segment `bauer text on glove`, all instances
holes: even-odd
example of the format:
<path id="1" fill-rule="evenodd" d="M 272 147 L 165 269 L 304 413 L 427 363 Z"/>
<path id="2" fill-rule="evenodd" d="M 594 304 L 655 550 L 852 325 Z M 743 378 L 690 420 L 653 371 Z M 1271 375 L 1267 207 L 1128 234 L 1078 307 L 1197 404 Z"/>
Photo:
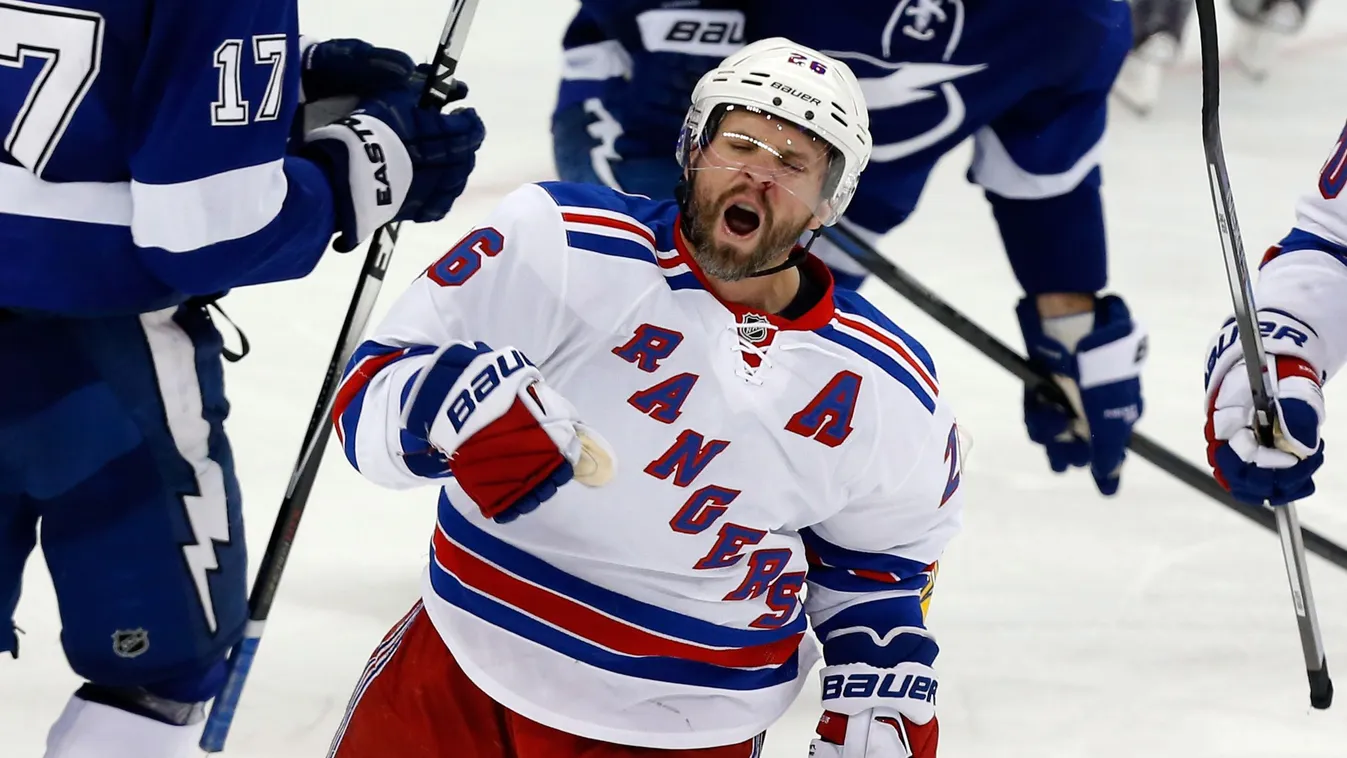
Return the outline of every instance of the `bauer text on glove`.
<path id="1" fill-rule="evenodd" d="M 440 456 L 461 487 L 487 517 L 504 522 L 535 509 L 574 477 L 596 486 L 612 476 L 613 451 L 596 433 L 580 422 L 575 407 L 545 383 L 540 372 L 520 351 L 507 347 L 496 351 L 479 342 L 474 345 L 456 343 L 439 348 L 431 364 L 409 379 L 403 391 L 403 433 L 424 442 L 427 455 Z"/>
<path id="2" fill-rule="evenodd" d="M 1230 319 L 1214 339 L 1208 352 L 1206 379 L 1207 417 L 1205 432 L 1209 462 L 1218 481 L 1236 497 L 1246 502 L 1284 504 L 1314 493 L 1312 476 L 1324 460 L 1320 428 L 1326 414 L 1321 385 L 1324 376 L 1316 367 L 1323 364 L 1324 345 L 1314 329 L 1289 312 L 1266 308 L 1257 313 L 1261 336 L 1269 362 L 1268 369 L 1277 418 L 1275 447 L 1261 446 L 1255 432 L 1255 412 L 1252 393 L 1234 318 Z"/>

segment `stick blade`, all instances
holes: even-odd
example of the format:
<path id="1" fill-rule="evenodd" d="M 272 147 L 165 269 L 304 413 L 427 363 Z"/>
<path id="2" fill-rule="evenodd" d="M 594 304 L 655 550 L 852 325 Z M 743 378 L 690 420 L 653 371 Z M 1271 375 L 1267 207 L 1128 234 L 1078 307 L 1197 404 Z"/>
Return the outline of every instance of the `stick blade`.
<path id="1" fill-rule="evenodd" d="M 1311 669 L 1307 671 L 1310 688 L 1310 696 L 1312 708 L 1322 710 L 1329 708 L 1332 704 L 1334 692 L 1333 686 L 1325 659 L 1318 670 Z"/>

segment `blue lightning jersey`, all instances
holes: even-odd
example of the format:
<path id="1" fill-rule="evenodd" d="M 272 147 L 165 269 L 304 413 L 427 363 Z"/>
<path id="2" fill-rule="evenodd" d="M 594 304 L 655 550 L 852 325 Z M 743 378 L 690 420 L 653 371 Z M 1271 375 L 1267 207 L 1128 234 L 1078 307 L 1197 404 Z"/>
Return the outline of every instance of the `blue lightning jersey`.
<path id="1" fill-rule="evenodd" d="M 334 227 L 333 202 L 327 179 L 313 163 L 286 154 L 290 124 L 298 106 L 299 74 L 297 8 L 292 0 L 58 0 L 44 3 L 0 0 L 0 239 L 0 306 L 85 316 L 146 312 L 243 285 L 296 278 L 309 273 L 326 247 Z"/>
<path id="2" fill-rule="evenodd" d="M 566 53 L 558 109 L 597 98 L 618 124 L 590 126 L 590 134 L 619 134 L 610 150 L 624 160 L 672 154 L 690 88 L 679 99 L 626 91 L 648 60 L 669 69 L 672 54 L 703 57 L 709 67 L 747 41 L 783 35 L 848 63 L 858 78 L 870 112 L 874 152 L 845 220 L 862 229 L 881 234 L 903 222 L 914 211 L 936 161 L 970 137 L 976 149 L 968 177 L 986 190 L 1015 273 L 1028 292 L 1093 292 L 1105 286 L 1106 262 L 1099 155 L 1106 124 L 1108 92 L 1132 41 L 1129 5 L 1121 0 L 908 0 L 835 2 L 824 7 L 802 0 L 695 0 L 689 3 L 654 0 L 585 0 L 563 43 Z"/>

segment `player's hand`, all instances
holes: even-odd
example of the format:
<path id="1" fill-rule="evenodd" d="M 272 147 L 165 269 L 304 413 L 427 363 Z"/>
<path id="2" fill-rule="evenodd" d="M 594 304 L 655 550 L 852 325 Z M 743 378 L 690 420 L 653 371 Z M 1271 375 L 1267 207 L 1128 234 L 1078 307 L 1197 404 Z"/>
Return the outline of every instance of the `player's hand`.
<path id="1" fill-rule="evenodd" d="M 336 97 L 351 96 L 362 99 L 405 87 L 415 71 L 415 64 L 407 54 L 399 50 L 377 47 L 360 39 L 334 39 L 310 44 L 301 51 L 301 85 L 304 102 L 313 102 Z"/>
<path id="2" fill-rule="evenodd" d="M 339 39 L 317 42 L 307 38 L 301 38 L 300 106 L 292 123 L 292 138 L 302 143 L 304 134 L 348 116 L 358 107 L 360 101 L 386 92 L 411 87 L 416 68 L 411 58 L 399 50 L 376 47 L 359 39 Z"/>
<path id="3" fill-rule="evenodd" d="M 811 743 L 811 757 L 820 758 L 935 758 L 938 738 L 938 723 L 934 712 L 938 681 L 932 667 L 915 661 L 905 661 L 891 667 L 878 667 L 865 663 L 835 663 L 824 666 L 820 672 L 823 713 L 817 728 L 818 738 Z M 834 657 L 847 661 L 855 657 L 834 649 Z M 834 632 L 825 643 L 825 656 L 830 645 L 836 645 Z"/>
<path id="4" fill-rule="evenodd" d="M 1125 304 L 1118 296 L 1110 295 L 1096 299 L 1094 328 L 1080 340 L 1074 351 L 1046 335 L 1034 298 L 1023 298 L 1016 309 L 1032 363 L 1051 374 L 1073 404 L 1074 413 L 1045 400 L 1036 392 L 1026 389 L 1024 396 L 1025 423 L 1031 440 L 1045 447 L 1051 468 L 1059 473 L 1071 467 L 1088 466 L 1101 494 L 1114 495 L 1119 487 L 1121 469 L 1132 432 L 1144 409 L 1139 378 L 1146 354 L 1147 340 L 1145 329 L 1133 322 Z"/>
<path id="5" fill-rule="evenodd" d="M 304 154 L 323 168 L 333 186 L 338 236 L 333 248 L 340 252 L 349 252 L 381 226 L 392 221 L 431 222 L 443 218 L 464 189 L 475 164 L 475 155 L 485 136 L 485 127 L 473 108 L 459 109 L 447 114 L 418 107 L 420 94 L 416 76 L 408 86 L 362 101 L 356 111 L 345 118 L 306 133 Z M 455 89 L 455 99 L 466 94 L 465 84 Z"/>
<path id="6" fill-rule="evenodd" d="M 926 724 L 917 725 L 894 710 L 876 708 L 850 717 L 825 710 L 817 726 L 818 737 L 811 742 L 809 758 L 935 758 L 939 731 L 937 718 L 933 716 Z"/>
<path id="7" fill-rule="evenodd" d="M 1323 364 L 1323 344 L 1313 329 L 1286 312 L 1265 310 L 1258 313 L 1264 347 L 1269 359 L 1278 422 L 1276 448 L 1260 446 L 1253 430 L 1255 414 L 1249 380 L 1233 317 L 1214 338 L 1208 354 L 1206 378 L 1207 416 L 1206 431 L 1208 459 L 1218 482 L 1240 500 L 1256 504 L 1267 502 L 1278 506 L 1314 493 L 1313 475 L 1323 462 L 1324 444 L 1320 436 L 1320 427 L 1326 417 L 1321 385 L 1323 374 L 1315 367 Z"/>
<path id="8" fill-rule="evenodd" d="M 496 351 L 479 342 L 471 346 L 459 343 L 441 347 L 430 364 L 409 383 L 403 403 L 403 432 L 440 451 L 459 485 L 487 517 L 503 523 L 535 509 L 573 478 L 590 486 L 601 486 L 614 474 L 613 450 L 595 431 L 580 422 L 575 407 L 545 383 L 539 370 L 520 352 L 509 347 Z"/>

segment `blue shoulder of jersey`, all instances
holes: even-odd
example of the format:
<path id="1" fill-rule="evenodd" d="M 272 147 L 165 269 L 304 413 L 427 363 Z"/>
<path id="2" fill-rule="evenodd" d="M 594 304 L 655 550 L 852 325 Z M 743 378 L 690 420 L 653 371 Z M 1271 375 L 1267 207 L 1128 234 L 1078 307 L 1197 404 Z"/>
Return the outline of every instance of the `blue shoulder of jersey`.
<path id="1" fill-rule="evenodd" d="M 0 265 L 0 305 L 82 315 L 141 312 L 238 286 L 299 277 L 313 269 L 334 228 L 331 188 L 317 165 L 287 154 L 290 126 L 298 105 L 298 30 L 295 4 L 265 0 L 167 0 L 152 3 L 105 0 L 60 0 L 0 7 L 1 25 L 24 47 L 58 48 L 61 56 L 20 56 L 20 66 L 0 68 L 0 127 L 18 135 L 0 155 L 0 245 L 11 251 Z M 41 104 L 18 119 L 21 104 Z M 54 76 L 59 66 L 69 67 L 68 76 Z"/>

